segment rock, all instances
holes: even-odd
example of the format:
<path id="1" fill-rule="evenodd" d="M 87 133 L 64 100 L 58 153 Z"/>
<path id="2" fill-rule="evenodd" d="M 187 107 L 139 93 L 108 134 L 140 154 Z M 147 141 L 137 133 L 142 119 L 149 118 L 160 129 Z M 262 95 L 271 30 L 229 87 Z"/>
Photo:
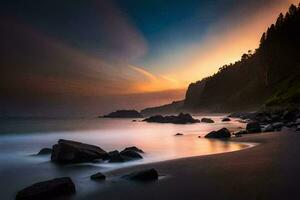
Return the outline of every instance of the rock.
<path id="1" fill-rule="evenodd" d="M 120 154 L 123 158 L 125 161 L 130 160 L 142 159 L 143 158 L 140 154 L 133 150 L 129 150 L 131 149 L 127 150 L 124 150 L 120 152 Z"/>
<path id="2" fill-rule="evenodd" d="M 291 110 L 287 110 L 283 113 L 282 118 L 285 122 L 288 121 L 293 121 L 297 119 L 297 115 L 299 114 L 299 109 L 293 109 Z"/>
<path id="3" fill-rule="evenodd" d="M 53 150 L 51 156 L 51 161 L 54 162 L 64 164 L 72 163 L 91 162 L 98 159 L 102 159 L 104 160 L 108 158 L 108 153 L 102 149 L 100 147 L 83 143 L 67 140 L 60 139 L 57 144 L 53 145 Z"/>
<path id="4" fill-rule="evenodd" d="M 274 127 L 270 124 L 266 126 L 262 129 L 262 132 L 271 132 L 275 131 Z"/>
<path id="5" fill-rule="evenodd" d="M 280 129 L 284 126 L 283 122 L 275 122 L 277 123 L 273 123 L 272 125 L 274 129 Z"/>
<path id="6" fill-rule="evenodd" d="M 90 178 L 91 180 L 95 180 L 100 181 L 101 179 L 101 181 L 106 179 L 105 175 L 101 174 L 103 173 L 98 172 L 98 173 L 91 175 Z"/>
<path id="7" fill-rule="evenodd" d="M 214 121 L 212 119 L 208 118 L 203 118 L 202 117 L 201 122 L 206 123 L 214 123 Z"/>
<path id="8" fill-rule="evenodd" d="M 205 134 L 205 138 L 227 138 L 231 137 L 231 135 L 228 129 L 227 128 L 223 128 L 217 131 L 213 131 L 209 133 L 206 135 Z"/>
<path id="9" fill-rule="evenodd" d="M 44 148 L 40 150 L 37 155 L 44 155 L 51 154 L 52 153 L 52 149 L 50 148 Z"/>
<path id="10" fill-rule="evenodd" d="M 183 134 L 182 133 L 179 133 L 175 134 L 175 136 L 183 136 Z"/>
<path id="11" fill-rule="evenodd" d="M 76 192 L 75 186 L 71 178 L 67 177 L 62 177 L 64 178 L 58 178 L 42 182 L 36 183 L 18 192 L 16 196 L 16 200 L 38 200 L 54 198 L 60 197 L 73 194 Z"/>
<path id="12" fill-rule="evenodd" d="M 259 133 L 261 132 L 261 128 L 259 123 L 257 122 L 249 122 L 246 127 L 247 132 L 250 133 Z"/>
<path id="13" fill-rule="evenodd" d="M 238 137 L 244 134 L 245 134 L 249 133 L 245 130 L 241 130 L 241 131 L 236 132 L 232 135 L 234 135 Z"/>
<path id="14" fill-rule="evenodd" d="M 112 163 L 121 162 L 125 162 L 125 160 L 121 155 L 119 152 L 120 151 L 114 150 L 116 151 L 112 151 L 108 153 L 109 155 L 109 162 Z"/>
<path id="15" fill-rule="evenodd" d="M 131 150 L 135 151 L 139 153 L 144 153 L 144 151 L 143 150 L 136 147 L 136 146 L 132 146 L 130 147 L 126 147 L 123 151 L 127 150 Z"/>
<path id="16" fill-rule="evenodd" d="M 232 120 L 229 118 L 224 118 L 223 117 L 222 122 L 227 122 Z"/>
<path id="17" fill-rule="evenodd" d="M 150 181 L 157 180 L 158 178 L 158 174 L 157 170 L 156 170 L 152 168 L 153 169 L 148 169 L 140 171 L 135 172 L 125 176 L 123 177 L 130 179 L 130 180 L 143 181 Z"/>
<path id="18" fill-rule="evenodd" d="M 298 125 L 296 129 L 296 131 L 298 131 L 299 133 L 300 129 L 300 125 Z"/>
<path id="19" fill-rule="evenodd" d="M 105 115 L 102 117 L 107 118 L 143 118 L 142 114 L 135 110 L 117 110 L 117 111 L 107 114 L 109 115 Z"/>
<path id="20" fill-rule="evenodd" d="M 148 122 L 163 123 L 183 124 L 195 123 L 197 123 L 201 122 L 197 119 L 195 119 L 189 114 L 185 114 L 181 113 L 177 116 L 171 115 L 170 116 L 166 116 L 158 115 L 152 116 L 143 120 L 144 121 Z"/>
<path id="21" fill-rule="evenodd" d="M 296 126 L 300 125 L 300 118 L 299 118 L 295 121 L 295 125 L 298 125 Z"/>

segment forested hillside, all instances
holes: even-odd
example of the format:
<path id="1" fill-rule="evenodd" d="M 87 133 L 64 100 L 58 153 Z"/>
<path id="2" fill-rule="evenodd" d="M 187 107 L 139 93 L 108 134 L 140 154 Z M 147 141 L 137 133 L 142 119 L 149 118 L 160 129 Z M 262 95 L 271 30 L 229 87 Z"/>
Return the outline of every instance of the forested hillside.
<path id="1" fill-rule="evenodd" d="M 262 106 L 290 106 L 299 105 L 300 101 L 300 6 L 291 5 L 288 12 L 284 15 L 280 14 L 275 24 L 271 25 L 266 32 L 262 35 L 259 47 L 254 52 L 250 51 L 243 55 L 240 60 L 235 63 L 222 66 L 217 73 L 200 81 L 189 85 L 184 103 L 184 108 L 196 111 L 223 111 L 246 110 L 255 109 Z"/>

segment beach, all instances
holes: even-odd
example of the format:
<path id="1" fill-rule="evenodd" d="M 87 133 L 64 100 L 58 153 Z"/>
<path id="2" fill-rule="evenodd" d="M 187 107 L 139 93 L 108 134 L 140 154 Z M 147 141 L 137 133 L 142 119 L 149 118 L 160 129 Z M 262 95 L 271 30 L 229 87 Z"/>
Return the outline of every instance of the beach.
<path id="1" fill-rule="evenodd" d="M 243 150 L 227 153 L 179 159 L 174 160 L 143 165 L 114 171 L 107 174 L 108 180 L 104 183 L 99 183 L 99 188 L 101 184 L 114 186 L 87 195 L 79 199 L 110 199 L 114 200 L 121 199 L 194 199 L 247 199 L 251 200 L 256 199 L 299 199 L 300 195 L 298 191 L 298 182 L 300 175 L 300 163 L 299 159 L 300 149 L 300 134 L 290 129 L 289 129 L 281 132 L 255 134 L 251 134 L 238 138 L 232 138 L 231 140 L 236 142 L 257 143 L 257 145 Z M 109 177 L 117 177 L 130 172 L 149 168 L 156 168 L 162 177 L 157 181 L 146 183 L 138 183 Z"/>

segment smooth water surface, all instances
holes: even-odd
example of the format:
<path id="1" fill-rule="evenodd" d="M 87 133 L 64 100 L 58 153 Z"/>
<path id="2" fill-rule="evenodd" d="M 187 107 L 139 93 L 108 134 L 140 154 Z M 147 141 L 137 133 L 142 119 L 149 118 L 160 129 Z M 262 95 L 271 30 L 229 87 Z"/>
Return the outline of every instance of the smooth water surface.
<path id="1" fill-rule="evenodd" d="M 132 119 L 13 119 L 1 120 L 0 125 L 0 186 L 2 189 L 0 199 L 13 199 L 18 190 L 35 182 L 62 176 L 71 176 L 75 182 L 78 190 L 83 193 L 93 189 L 93 186 L 87 187 L 87 184 L 93 184 L 89 179 L 90 174 L 98 171 L 105 172 L 118 168 L 127 166 L 193 156 L 221 153 L 239 150 L 248 146 L 244 144 L 215 140 L 204 139 L 203 136 L 211 131 L 226 127 L 232 131 L 244 128 L 244 124 L 233 120 L 230 122 L 221 122 L 222 116 L 211 116 L 216 123 L 210 124 L 202 123 L 183 125 L 163 124 L 140 122 L 132 122 Z M 136 146 L 146 151 L 143 155 L 144 159 L 136 161 L 118 164 L 100 163 L 89 163 L 62 167 L 49 162 L 51 156 L 38 156 L 34 155 L 43 147 L 50 147 L 57 142 L 60 138 L 79 141 L 100 146 L 106 151 L 119 150 L 129 146 Z M 183 133 L 185 136 L 173 136 L 177 133 Z M 202 135 L 202 139 L 197 137 Z"/>

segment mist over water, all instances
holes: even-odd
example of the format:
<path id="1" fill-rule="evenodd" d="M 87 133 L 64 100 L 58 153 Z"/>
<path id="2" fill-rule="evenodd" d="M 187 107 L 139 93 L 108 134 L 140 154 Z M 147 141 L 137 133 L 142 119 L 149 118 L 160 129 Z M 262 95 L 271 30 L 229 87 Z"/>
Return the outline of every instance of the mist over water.
<path id="1" fill-rule="evenodd" d="M 90 174 L 100 171 L 104 172 L 123 167 L 179 158 L 227 152 L 243 149 L 248 146 L 244 144 L 199 138 L 197 136 L 203 136 L 211 131 L 226 127 L 231 131 L 235 131 L 245 126 L 237 121 L 225 122 L 221 122 L 222 116 L 211 116 L 216 123 L 212 124 L 201 123 L 185 125 L 163 124 L 140 122 L 132 122 L 132 119 L 10 119 L 2 120 L 0 124 L 0 129 L 1 133 L 0 138 L 0 187 L 5 191 L 1 195 L 3 199 L 13 199 L 17 191 L 36 182 L 63 176 L 70 176 L 74 181 L 77 187 L 78 193 L 83 194 L 94 189 L 93 184 L 89 179 Z M 58 166 L 50 162 L 50 155 L 46 156 L 34 156 L 41 148 L 50 147 L 58 141 L 58 139 L 69 139 L 99 146 L 107 151 L 118 150 L 120 151 L 126 147 L 131 146 L 136 146 L 146 151 L 143 155 L 144 159 L 136 161 L 118 164 L 102 163 L 89 163 L 73 165 L 69 165 L 64 167 Z M 173 136 L 177 133 L 183 133 L 185 136 Z M 195 118 L 201 118 L 201 115 Z"/>

